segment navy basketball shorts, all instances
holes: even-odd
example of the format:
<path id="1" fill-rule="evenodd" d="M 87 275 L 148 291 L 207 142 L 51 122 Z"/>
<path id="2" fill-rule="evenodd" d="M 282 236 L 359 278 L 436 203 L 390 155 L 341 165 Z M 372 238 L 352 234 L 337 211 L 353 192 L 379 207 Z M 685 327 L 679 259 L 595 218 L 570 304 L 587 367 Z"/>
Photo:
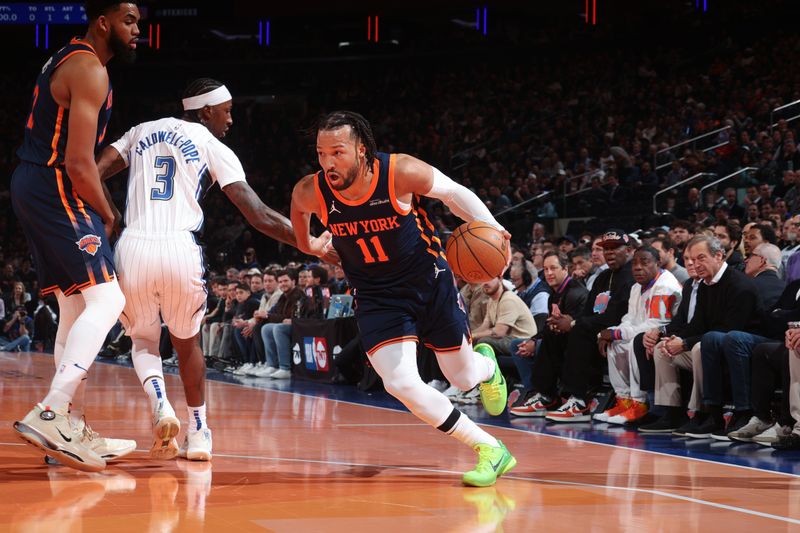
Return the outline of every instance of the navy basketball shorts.
<path id="1" fill-rule="evenodd" d="M 379 348 L 395 343 L 407 341 L 421 342 L 427 347 L 437 352 L 459 351 L 464 337 L 471 340 L 467 315 L 451 271 L 447 268 L 439 272 L 438 276 L 425 276 L 417 283 L 367 291 L 357 290 L 355 296 L 356 305 L 355 313 L 361 337 L 362 348 L 369 355 L 373 355 Z"/>
<path id="2" fill-rule="evenodd" d="M 114 280 L 115 275 L 113 252 L 107 238 L 101 217 L 87 204 L 81 201 L 64 171 L 58 168 L 46 167 L 23 162 L 14 171 L 11 183 L 12 207 L 25 234 L 32 253 L 42 293 L 48 294 L 60 289 L 65 295 L 69 296 L 94 285 Z"/>

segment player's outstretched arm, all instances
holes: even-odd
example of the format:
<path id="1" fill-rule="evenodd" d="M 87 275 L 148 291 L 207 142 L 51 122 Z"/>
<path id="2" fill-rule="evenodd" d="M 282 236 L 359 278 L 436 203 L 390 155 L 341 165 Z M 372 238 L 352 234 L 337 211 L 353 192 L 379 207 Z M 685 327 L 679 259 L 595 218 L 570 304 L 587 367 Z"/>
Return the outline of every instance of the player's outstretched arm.
<path id="1" fill-rule="evenodd" d="M 296 239 L 290 221 L 284 216 L 264 204 L 246 181 L 238 181 L 225 186 L 222 190 L 252 226 L 262 233 L 279 241 L 296 247 Z"/>
<path id="2" fill-rule="evenodd" d="M 65 157 L 66 171 L 79 196 L 93 208 L 107 224 L 114 220 L 114 213 L 105 196 L 102 187 L 94 155 L 97 131 L 97 123 L 99 112 L 107 96 L 108 86 L 107 72 L 95 57 L 84 54 L 79 54 L 63 65 L 61 74 L 70 95 L 68 129 L 69 133 L 66 146 Z"/>
<path id="3" fill-rule="evenodd" d="M 340 260 L 332 245 L 330 232 L 326 231 L 316 238 L 310 234 L 310 218 L 313 214 L 322 221 L 314 188 L 314 175 L 308 175 L 300 180 L 295 186 L 293 190 L 290 215 L 297 242 L 297 248 L 305 254 L 316 256 L 331 264 L 339 264 Z"/>
<path id="4" fill-rule="evenodd" d="M 466 222 L 477 220 L 483 221 L 497 228 L 507 234 L 505 230 L 496 220 L 484 203 L 471 191 L 462 185 L 458 184 L 434 167 L 414 157 L 404 154 L 398 154 L 395 169 L 395 181 L 396 197 L 402 198 L 415 194 L 441 200 L 453 213 Z"/>

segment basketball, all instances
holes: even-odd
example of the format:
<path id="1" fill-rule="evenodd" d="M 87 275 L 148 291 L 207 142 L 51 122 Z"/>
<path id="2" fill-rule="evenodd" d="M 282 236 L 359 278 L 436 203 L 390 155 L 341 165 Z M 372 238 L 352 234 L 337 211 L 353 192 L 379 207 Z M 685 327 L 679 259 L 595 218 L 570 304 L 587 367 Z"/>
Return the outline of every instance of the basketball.
<path id="1" fill-rule="evenodd" d="M 500 231 L 485 222 L 475 221 L 461 225 L 453 232 L 446 245 L 446 253 L 447 259 L 454 273 L 469 283 L 483 283 L 501 275 L 506 264 L 508 251 L 508 242 Z"/>

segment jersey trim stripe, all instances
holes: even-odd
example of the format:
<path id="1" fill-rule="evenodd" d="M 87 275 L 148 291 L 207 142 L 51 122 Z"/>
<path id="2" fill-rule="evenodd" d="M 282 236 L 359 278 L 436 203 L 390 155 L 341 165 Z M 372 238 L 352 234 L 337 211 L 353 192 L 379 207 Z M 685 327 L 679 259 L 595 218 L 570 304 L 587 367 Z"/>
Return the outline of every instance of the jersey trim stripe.
<path id="1" fill-rule="evenodd" d="M 48 295 L 53 293 L 60 288 L 59 287 L 58 285 L 54 285 L 40 290 L 43 295 Z"/>
<path id="2" fill-rule="evenodd" d="M 61 201 L 64 208 L 77 234 L 78 226 L 76 218 L 70 206 L 65 193 L 62 173 L 60 169 L 56 168 L 55 170 L 57 182 L 58 189 Z"/>
<path id="3" fill-rule="evenodd" d="M 397 337 L 383 341 L 379 343 L 367 351 L 367 355 L 372 356 L 379 349 L 389 345 L 404 342 L 413 342 L 417 343 L 419 339 L 414 335 L 410 336 L 405 336 Z"/>
<path id="4" fill-rule="evenodd" d="M 447 353 L 460 351 L 461 345 L 453 347 L 442 348 L 436 347 L 429 343 L 424 343 L 424 347 L 425 346 L 438 353 Z"/>
<path id="5" fill-rule="evenodd" d="M 361 197 L 355 200 L 349 200 L 345 198 L 335 189 L 330 185 L 330 181 L 325 177 L 329 187 L 335 198 L 339 200 L 346 205 L 351 206 L 359 206 L 363 204 L 372 197 L 377 187 L 379 181 L 380 167 L 379 161 L 376 157 L 373 163 L 373 176 L 369 190 Z"/>
<path id="6" fill-rule="evenodd" d="M 92 50 L 76 50 L 69 53 L 60 60 L 53 69 L 54 70 L 58 68 L 61 65 L 68 59 L 73 56 L 77 54 L 89 54 L 97 57 L 95 52 Z M 79 44 L 85 44 L 84 42 Z"/>
<path id="7" fill-rule="evenodd" d="M 51 158 L 47 161 L 47 166 L 52 166 L 56 160 L 58 156 L 58 143 L 61 132 L 62 120 L 63 122 L 64 108 L 59 105 L 58 112 L 56 122 L 54 130 L 54 134 L 51 143 L 52 153 Z"/>
<path id="8" fill-rule="evenodd" d="M 407 209 L 402 209 L 400 206 L 396 196 L 395 183 L 395 172 L 396 154 L 390 154 L 388 174 L 388 183 L 389 195 L 391 203 L 396 212 L 401 215 L 408 215 L 411 211 L 411 206 Z"/>
<path id="9" fill-rule="evenodd" d="M 319 178 L 321 173 L 317 173 L 314 180 L 315 192 L 319 204 L 320 210 L 320 220 L 323 226 L 327 227 L 328 217 L 328 212 L 324 197 L 320 188 Z"/>

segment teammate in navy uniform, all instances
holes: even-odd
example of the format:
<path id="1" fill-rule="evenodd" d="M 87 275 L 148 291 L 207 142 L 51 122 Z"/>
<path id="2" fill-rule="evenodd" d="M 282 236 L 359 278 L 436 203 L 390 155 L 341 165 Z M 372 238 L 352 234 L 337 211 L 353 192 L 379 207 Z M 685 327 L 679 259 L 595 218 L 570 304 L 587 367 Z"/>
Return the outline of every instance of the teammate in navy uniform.
<path id="1" fill-rule="evenodd" d="M 83 421 L 83 394 L 87 373 L 109 330 L 116 321 L 124 305 L 124 298 L 116 279 L 108 232 L 114 223 L 115 215 L 102 186 L 95 160 L 96 149 L 104 138 L 112 103 L 112 91 L 105 66 L 113 56 L 133 56 L 138 29 L 139 11 L 134 2 L 92 0 L 85 4 L 89 28 L 84 38 L 74 38 L 43 65 L 33 92 L 31 111 L 26 121 L 23 146 L 17 151 L 21 162 L 13 174 L 11 184 L 12 206 L 24 230 L 35 261 L 40 285 L 44 293 L 55 293 L 60 307 L 60 317 L 54 353 L 56 373 L 47 396 L 14 426 L 22 437 L 68 466 L 89 471 L 102 470 L 108 459 L 129 453 L 135 448 L 135 442 L 100 438 Z"/>
<path id="2" fill-rule="evenodd" d="M 369 123 L 357 112 L 339 111 L 322 118 L 317 133 L 317 154 L 322 171 L 302 178 L 293 190 L 291 217 L 300 251 L 321 257 L 332 247 L 338 252 L 344 271 L 355 290 L 356 314 L 363 346 L 388 391 L 425 422 L 473 447 L 480 454 L 476 468 L 462 476 L 465 485 L 486 486 L 494 484 L 498 476 L 510 470 L 517 463 L 506 447 L 457 410 L 444 395 L 421 381 L 416 364 L 417 342 L 432 348 L 449 383 L 467 391 L 480 384 L 482 401 L 488 412 L 497 415 L 504 411 L 507 395 L 506 384 L 489 345 L 471 346 L 467 318 L 436 231 L 417 201 L 422 195 L 442 200 L 454 213 L 466 221 L 481 220 L 498 227 L 510 238 L 475 195 L 423 161 L 407 155 L 378 153 Z M 319 237 L 310 236 L 310 217 L 313 213 L 327 229 Z"/>

